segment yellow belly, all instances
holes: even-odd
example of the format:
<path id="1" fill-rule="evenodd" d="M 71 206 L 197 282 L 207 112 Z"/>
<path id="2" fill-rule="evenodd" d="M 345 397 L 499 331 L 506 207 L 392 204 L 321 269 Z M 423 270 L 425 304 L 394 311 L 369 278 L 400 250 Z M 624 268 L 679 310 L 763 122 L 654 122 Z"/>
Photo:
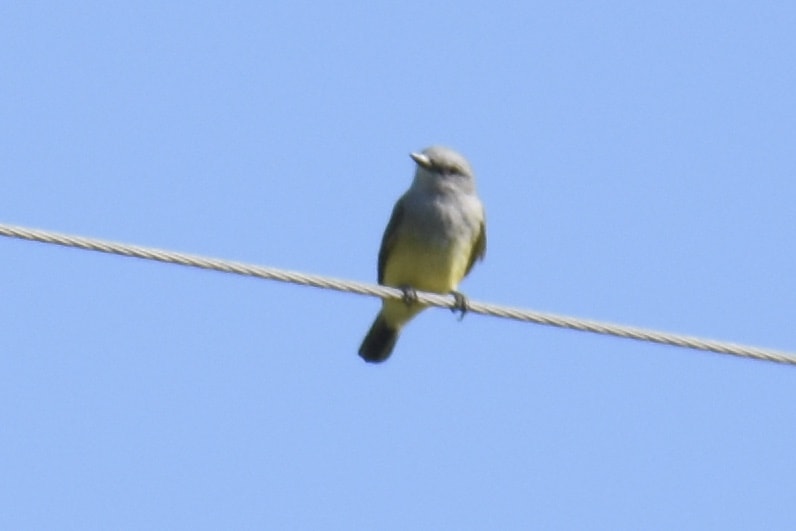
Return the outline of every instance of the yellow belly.
<path id="1" fill-rule="evenodd" d="M 384 284 L 391 286 L 410 286 L 418 290 L 442 293 L 447 293 L 455 289 L 464 276 L 469 257 L 469 253 L 460 245 L 453 245 L 445 247 L 437 247 L 419 244 L 416 240 L 407 239 L 396 243 L 392 249 L 385 265 L 384 278 Z"/>
<path id="2" fill-rule="evenodd" d="M 383 280 L 384 285 L 396 287 L 408 286 L 420 291 L 426 291 L 440 293 L 448 293 L 456 289 L 465 274 L 469 258 L 470 249 L 466 245 L 456 244 L 445 246 L 423 244 L 412 238 L 406 238 L 394 244 L 386 261 Z M 426 307 L 420 304 L 407 305 L 401 300 L 384 300 L 381 314 L 389 324 L 399 329 L 405 323 Z"/>

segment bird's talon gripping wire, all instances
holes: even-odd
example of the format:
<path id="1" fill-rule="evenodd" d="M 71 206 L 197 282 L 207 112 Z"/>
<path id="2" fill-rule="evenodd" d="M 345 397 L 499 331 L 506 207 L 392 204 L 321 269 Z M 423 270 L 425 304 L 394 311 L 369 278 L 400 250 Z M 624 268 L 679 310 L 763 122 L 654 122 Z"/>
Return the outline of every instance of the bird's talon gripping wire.
<path id="1" fill-rule="evenodd" d="M 452 291 L 451 294 L 454 298 L 455 304 L 451 307 L 451 311 L 455 313 L 459 311 L 459 321 L 463 320 L 464 316 L 469 310 L 469 304 L 468 300 L 466 296 L 460 292 L 456 291 Z"/>
<path id="2" fill-rule="evenodd" d="M 403 292 L 402 300 L 407 306 L 411 306 L 417 302 L 418 298 L 416 290 L 410 286 L 400 286 L 399 289 Z"/>

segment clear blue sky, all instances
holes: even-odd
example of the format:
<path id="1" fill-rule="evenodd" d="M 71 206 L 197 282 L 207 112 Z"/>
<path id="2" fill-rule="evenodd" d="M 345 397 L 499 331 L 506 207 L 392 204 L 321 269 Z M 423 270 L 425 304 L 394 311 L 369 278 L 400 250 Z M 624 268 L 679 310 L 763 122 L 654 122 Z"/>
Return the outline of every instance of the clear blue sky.
<path id="1" fill-rule="evenodd" d="M 437 142 L 452 146 L 471 159 L 488 215 L 488 255 L 461 287 L 472 299 L 796 351 L 796 255 L 793 251 L 796 185 L 796 3 L 762 2 L 555 2 L 518 4 L 473 2 L 336 3 L 192 2 L 6 2 L 0 9 L 0 221 L 372 282 L 379 242 L 393 203 L 409 183 L 414 166 L 407 153 Z M 796 480 L 796 368 L 471 315 L 460 322 L 446 310 L 428 310 L 407 327 L 390 362 L 372 367 L 359 360 L 356 350 L 379 306 L 375 299 L 1 238 L 0 293 L 0 529 L 794 529 Z"/>

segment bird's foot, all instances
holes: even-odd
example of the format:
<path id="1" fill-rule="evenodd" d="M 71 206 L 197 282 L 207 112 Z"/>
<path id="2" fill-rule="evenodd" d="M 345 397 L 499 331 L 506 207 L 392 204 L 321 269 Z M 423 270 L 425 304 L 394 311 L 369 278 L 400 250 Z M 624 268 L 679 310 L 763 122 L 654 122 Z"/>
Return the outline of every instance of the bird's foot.
<path id="1" fill-rule="evenodd" d="M 417 302 L 418 298 L 417 292 L 413 287 L 404 285 L 406 286 L 400 286 L 399 289 L 403 292 L 402 300 L 407 306 L 411 306 Z"/>
<path id="2" fill-rule="evenodd" d="M 451 291 L 450 293 L 454 298 L 454 305 L 450 308 L 453 313 L 459 312 L 459 321 L 463 320 L 464 316 L 469 310 L 469 303 L 467 297 L 463 293 L 456 291 Z"/>

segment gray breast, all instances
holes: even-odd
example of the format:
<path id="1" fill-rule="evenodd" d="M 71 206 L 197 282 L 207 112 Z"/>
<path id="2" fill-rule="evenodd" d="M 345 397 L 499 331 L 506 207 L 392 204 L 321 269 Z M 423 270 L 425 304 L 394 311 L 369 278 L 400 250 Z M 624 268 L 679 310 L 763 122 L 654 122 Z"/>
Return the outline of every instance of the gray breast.
<path id="1" fill-rule="evenodd" d="M 471 194 L 449 194 L 428 195 L 414 198 L 405 204 L 406 230 L 413 236 L 435 246 L 445 246 L 453 244 L 473 241 L 481 221 L 481 206 L 477 198 Z"/>

